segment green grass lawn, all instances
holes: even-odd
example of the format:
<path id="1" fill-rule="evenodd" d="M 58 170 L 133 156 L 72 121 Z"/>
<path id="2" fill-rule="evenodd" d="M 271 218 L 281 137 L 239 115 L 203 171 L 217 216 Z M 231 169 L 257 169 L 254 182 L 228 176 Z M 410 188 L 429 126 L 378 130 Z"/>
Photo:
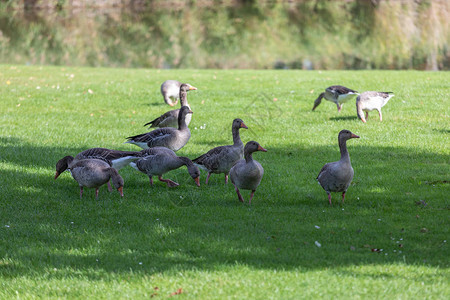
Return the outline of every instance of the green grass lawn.
<path id="1" fill-rule="evenodd" d="M 190 299 L 298 299 L 303 298 L 450 299 L 449 240 L 450 123 L 449 118 L 450 74 L 446 72 L 386 71 L 339 71 L 163 70 L 4 66 L 0 67 L 0 196 L 0 299 L 77 298 L 128 299 L 176 297 Z M 124 199 L 102 187 L 97 201 L 93 189 L 87 189 L 80 201 L 78 186 L 67 171 L 54 181 L 55 164 L 61 158 L 95 146 L 124 150 L 141 150 L 136 146 L 124 143 L 127 136 L 145 132 L 144 124 L 169 109 L 159 92 L 160 84 L 167 79 L 177 79 L 195 85 L 199 90 L 189 92 L 188 98 L 194 113 L 190 127 L 192 135 L 189 143 L 177 154 L 194 158 L 213 147 L 231 143 L 231 123 L 234 118 L 241 117 L 250 129 L 241 131 L 242 141 L 256 140 L 269 152 L 253 154 L 266 170 L 251 206 L 239 202 L 232 184 L 225 185 L 223 175 L 212 175 L 208 187 L 203 183 L 207 175 L 202 171 L 200 189 L 196 186 L 183 167 L 164 176 L 180 183 L 179 187 L 169 188 L 159 181 L 151 188 L 146 176 L 129 167 L 119 171 L 125 180 Z M 357 119 L 354 101 L 345 105 L 340 114 L 333 103 L 325 101 L 312 113 L 313 101 L 324 88 L 337 83 L 358 90 L 394 91 L 395 95 L 383 109 L 383 122 L 379 122 L 377 112 L 371 112 L 366 125 Z M 340 159 L 336 136 L 341 129 L 347 129 L 362 137 L 347 142 L 355 174 L 342 206 L 339 194 L 333 194 L 333 207 L 329 206 L 326 193 L 314 180 L 324 163 Z M 250 192 L 243 191 L 247 200 Z"/>

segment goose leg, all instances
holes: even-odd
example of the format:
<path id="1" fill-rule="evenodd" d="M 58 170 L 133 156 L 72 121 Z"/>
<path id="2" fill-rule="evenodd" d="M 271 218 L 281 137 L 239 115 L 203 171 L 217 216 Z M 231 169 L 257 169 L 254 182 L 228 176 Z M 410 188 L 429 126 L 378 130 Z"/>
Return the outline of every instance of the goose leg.
<path id="1" fill-rule="evenodd" d="M 382 115 L 381 110 L 382 109 L 378 110 L 380 122 L 382 121 Z"/>
<path id="2" fill-rule="evenodd" d="M 365 118 L 363 113 L 361 116 L 361 121 L 364 123 L 366 123 L 367 116 Z M 367 112 L 365 113 L 367 114 Z"/>
<path id="3" fill-rule="evenodd" d="M 328 193 L 328 198 L 330 206 L 332 206 L 331 197 L 331 193 Z"/>
<path id="4" fill-rule="evenodd" d="M 83 186 L 80 186 L 80 199 L 82 199 L 83 190 Z"/>
<path id="5" fill-rule="evenodd" d="M 251 195 L 250 193 L 249 205 L 251 205 L 251 201 L 254 195 L 255 191 L 256 190 L 252 190 Z"/>
<path id="6" fill-rule="evenodd" d="M 96 198 L 96 200 L 98 200 L 99 188 L 96 188 L 95 192 Z"/>
<path id="7" fill-rule="evenodd" d="M 210 177 L 212 175 L 210 174 L 212 173 L 208 172 L 205 184 L 207 185 Z"/>
<path id="8" fill-rule="evenodd" d="M 153 180 L 152 176 L 149 176 L 150 185 L 153 186 Z"/>
<path id="9" fill-rule="evenodd" d="M 365 118 L 368 119 L 368 111 L 366 111 L 365 114 Z"/>
<path id="10" fill-rule="evenodd" d="M 339 112 L 341 112 L 341 108 L 342 108 L 340 104 L 339 106 L 339 103 L 336 103 L 338 111 Z"/>
<path id="11" fill-rule="evenodd" d="M 168 187 L 175 187 L 179 185 L 179 184 L 169 179 L 162 179 L 162 176 L 161 175 L 158 177 L 160 181 L 167 183 Z"/>
<path id="12" fill-rule="evenodd" d="M 342 195 L 342 203 L 344 203 L 345 195 L 346 192 L 343 192 Z"/>
<path id="13" fill-rule="evenodd" d="M 112 187 L 111 186 L 110 181 L 107 182 L 108 190 L 110 193 L 112 191 Z"/>
<path id="14" fill-rule="evenodd" d="M 170 100 L 169 105 L 171 106 L 175 106 L 178 102 L 178 98 L 174 97 L 169 97 L 169 102 Z"/>
<path id="15" fill-rule="evenodd" d="M 360 120 L 364 123 L 366 123 L 366 121 L 364 116 L 364 112 L 361 107 L 360 108 L 357 104 L 357 115 L 359 119 L 362 119 Z"/>
<path id="16" fill-rule="evenodd" d="M 239 189 L 235 186 L 235 189 L 238 196 L 238 198 L 240 202 L 244 202 L 244 200 L 241 194 L 240 193 Z"/>
<path id="17" fill-rule="evenodd" d="M 171 106 L 172 106 L 176 105 L 174 104 L 171 97 L 166 96 L 164 99 L 166 103 L 167 104 Z"/>
<path id="18" fill-rule="evenodd" d="M 225 173 L 225 184 L 229 183 L 228 182 L 228 173 Z"/>

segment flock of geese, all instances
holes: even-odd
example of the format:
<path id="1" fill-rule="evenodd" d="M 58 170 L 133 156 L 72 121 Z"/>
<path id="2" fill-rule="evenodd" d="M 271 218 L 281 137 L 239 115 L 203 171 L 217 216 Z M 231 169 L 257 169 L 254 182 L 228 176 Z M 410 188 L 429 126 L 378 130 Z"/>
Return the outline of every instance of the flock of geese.
<path id="1" fill-rule="evenodd" d="M 191 134 L 188 126 L 193 114 L 187 100 L 188 91 L 198 89 L 188 84 L 173 80 L 166 80 L 161 87 L 161 92 L 166 103 L 171 106 L 175 106 L 179 100 L 181 105 L 180 109 L 171 110 L 144 125 L 157 129 L 141 134 L 128 137 L 126 143 L 134 144 L 144 149 L 140 151 L 124 151 L 101 148 L 92 148 L 78 153 L 75 157 L 66 156 L 57 162 L 56 167 L 55 180 L 65 171 L 69 170 L 73 178 L 78 182 L 80 189 L 80 198 L 82 198 L 84 187 L 95 188 L 95 194 L 98 199 L 99 187 L 106 184 L 111 192 L 110 180 L 123 198 L 123 192 L 124 180 L 117 171 L 128 165 L 145 174 L 149 177 L 150 184 L 153 185 L 153 176 L 157 176 L 160 181 L 166 183 L 168 187 L 174 187 L 180 185 L 169 179 L 163 179 L 162 176 L 169 171 L 185 166 L 189 174 L 196 184 L 200 187 L 200 174 L 199 167 L 207 171 L 207 177 L 205 183 L 208 184 L 211 174 L 224 174 L 226 184 L 229 176 L 237 194 L 239 201 L 244 202 L 240 189 L 251 190 L 249 205 L 264 174 L 264 170 L 259 162 L 253 159 L 253 153 L 258 151 L 267 152 L 257 141 L 249 141 L 244 145 L 240 137 L 239 130 L 248 128 L 241 119 L 234 119 L 231 128 L 233 140 L 233 145 L 219 146 L 192 160 L 187 157 L 177 156 L 175 152 L 184 147 L 189 141 Z M 347 140 L 360 137 L 347 130 L 341 130 L 338 136 L 341 157 L 339 161 L 328 163 L 324 165 L 316 179 L 326 192 L 331 206 L 331 192 L 342 192 L 342 203 L 348 188 L 352 180 L 354 174 L 346 144 Z M 336 104 L 339 112 L 343 104 L 357 95 L 356 105 L 358 117 L 365 123 L 369 111 L 377 110 L 382 121 L 381 109 L 393 95 L 389 92 L 365 92 L 360 94 L 356 91 L 340 86 L 330 86 L 315 100 L 313 110 L 317 108 L 323 98 Z"/>

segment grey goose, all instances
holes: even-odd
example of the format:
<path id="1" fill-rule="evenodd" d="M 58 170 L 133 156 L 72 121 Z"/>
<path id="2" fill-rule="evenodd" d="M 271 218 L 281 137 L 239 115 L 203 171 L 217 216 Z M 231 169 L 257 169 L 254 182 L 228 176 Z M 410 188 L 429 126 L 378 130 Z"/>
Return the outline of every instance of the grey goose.
<path id="1" fill-rule="evenodd" d="M 141 172 L 148 175 L 151 185 L 153 185 L 153 176 L 158 176 L 159 180 L 166 183 L 170 187 L 178 186 L 179 184 L 169 179 L 163 179 L 162 175 L 168 172 L 179 168 L 185 165 L 189 174 L 194 180 L 198 187 L 200 185 L 199 180 L 200 172 L 190 159 L 186 157 L 177 156 L 174 151 L 164 147 L 157 147 L 144 150 L 142 149 L 143 157 L 134 162 L 129 163 L 132 167 Z"/>
<path id="2" fill-rule="evenodd" d="M 70 156 L 66 156 L 59 160 L 56 165 L 56 171 L 54 179 L 58 178 L 60 174 L 69 168 L 71 164 L 83 159 L 97 159 L 105 161 L 110 166 L 118 170 L 128 165 L 132 161 L 137 160 L 141 156 L 140 152 L 132 151 L 125 151 L 115 150 L 104 148 L 92 148 L 83 151 L 79 153 L 74 157 Z"/>
<path id="3" fill-rule="evenodd" d="M 112 168 L 108 163 L 102 160 L 96 159 L 83 159 L 77 161 L 70 166 L 70 170 L 73 178 L 78 182 L 80 189 L 80 198 L 82 198 L 83 192 L 83 187 L 91 188 L 95 188 L 96 200 L 98 197 L 99 187 L 107 183 L 111 180 L 113 184 L 123 198 L 123 189 L 124 183 L 123 179 L 119 174 L 116 169 Z"/>
<path id="4" fill-rule="evenodd" d="M 157 127 L 161 128 L 166 127 L 171 127 L 178 128 L 178 117 L 180 109 L 174 109 L 176 110 L 171 110 L 165 113 L 159 117 L 145 124 L 144 126 L 150 125 L 150 128 L 153 128 Z M 192 90 L 198 88 L 193 87 L 188 84 L 181 84 L 179 91 L 180 97 L 179 95 L 181 107 L 186 106 L 190 107 L 187 100 L 187 91 Z M 191 120 L 192 115 L 188 114 L 185 119 L 186 125 L 190 126 L 189 125 Z"/>
<path id="5" fill-rule="evenodd" d="M 326 192 L 328 196 L 329 204 L 332 205 L 331 200 L 331 192 L 342 192 L 342 202 L 344 202 L 345 194 L 353 178 L 354 172 L 352 167 L 348 150 L 347 151 L 346 141 L 353 138 L 360 138 L 348 130 L 343 130 L 339 132 L 338 139 L 341 157 L 339 161 L 333 162 L 328 163 L 323 166 L 319 173 L 317 177 L 318 182 Z"/>
<path id="6" fill-rule="evenodd" d="M 319 96 L 314 102 L 314 105 L 312 110 L 314 111 L 321 102 L 323 98 L 336 104 L 337 106 L 338 112 L 340 112 L 343 104 L 348 101 L 350 100 L 357 95 L 358 95 L 358 92 L 356 91 L 340 85 L 335 85 L 329 87 L 325 89 L 325 92 L 322 92 Z"/>
<path id="7" fill-rule="evenodd" d="M 187 106 L 183 106 L 180 111 L 178 118 L 178 128 L 167 127 L 161 128 L 156 129 L 147 133 L 137 135 L 133 136 L 127 137 L 128 141 L 124 142 L 134 144 L 144 149 L 156 147 L 165 147 L 170 149 L 174 151 L 177 151 L 183 147 L 189 140 L 191 135 L 190 131 L 185 122 L 186 115 L 194 113 Z"/>
<path id="8" fill-rule="evenodd" d="M 250 205 L 255 192 L 261 181 L 264 173 L 264 169 L 259 162 L 253 159 L 252 154 L 257 151 L 267 152 L 267 150 L 260 146 L 260 144 L 254 141 L 250 141 L 245 145 L 244 150 L 244 159 L 237 162 L 230 170 L 230 177 L 231 181 L 235 187 L 235 190 L 238 196 L 239 201 L 244 202 L 243 198 L 239 190 L 240 189 L 252 190 L 251 191 L 249 202 Z"/>
<path id="9" fill-rule="evenodd" d="M 209 179 L 212 173 L 218 174 L 223 173 L 225 174 L 225 183 L 228 183 L 228 175 L 231 168 L 236 162 L 243 158 L 244 150 L 244 145 L 240 138 L 239 129 L 242 128 L 249 129 L 242 120 L 237 118 L 233 120 L 232 129 L 233 145 L 229 145 L 216 147 L 210 150 L 206 153 L 194 159 L 193 162 L 203 169 L 207 171 L 208 173 L 206 180 L 206 184 L 208 184 Z"/>

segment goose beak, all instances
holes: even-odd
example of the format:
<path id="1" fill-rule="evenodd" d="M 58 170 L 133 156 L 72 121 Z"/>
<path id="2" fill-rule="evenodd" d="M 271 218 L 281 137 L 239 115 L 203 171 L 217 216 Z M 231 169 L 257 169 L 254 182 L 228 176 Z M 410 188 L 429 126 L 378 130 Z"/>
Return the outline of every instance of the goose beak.
<path id="1" fill-rule="evenodd" d="M 194 111 L 190 110 L 187 112 L 193 114 L 193 112 Z"/>
<path id="2" fill-rule="evenodd" d="M 194 180 L 197 186 L 200 187 L 200 184 L 199 177 L 196 177 Z"/>
<path id="3" fill-rule="evenodd" d="M 197 88 L 193 86 L 191 86 L 190 85 L 189 90 L 197 90 Z"/>
<path id="4" fill-rule="evenodd" d="M 352 133 L 351 138 L 359 138 L 361 137 Z"/>
<path id="5" fill-rule="evenodd" d="M 124 197 L 123 191 L 123 187 L 120 187 L 117 189 L 121 196 L 122 197 Z"/>
<path id="6" fill-rule="evenodd" d="M 258 147 L 258 151 L 267 152 L 267 150 L 259 145 Z"/>
<path id="7" fill-rule="evenodd" d="M 57 170 L 54 177 L 55 181 L 59 176 L 60 174 Z"/>
<path id="8" fill-rule="evenodd" d="M 243 128 L 248 129 L 248 127 L 242 122 L 240 127 Z"/>

